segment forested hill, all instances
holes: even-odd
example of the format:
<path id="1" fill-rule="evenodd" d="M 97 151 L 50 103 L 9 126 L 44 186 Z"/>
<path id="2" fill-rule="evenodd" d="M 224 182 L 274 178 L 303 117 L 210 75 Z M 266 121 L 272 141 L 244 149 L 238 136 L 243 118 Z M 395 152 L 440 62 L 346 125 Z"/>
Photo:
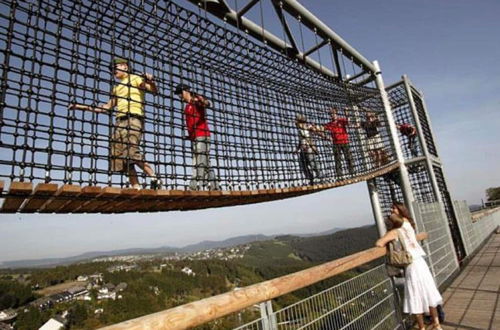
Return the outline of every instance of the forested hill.
<path id="1" fill-rule="evenodd" d="M 367 226 L 339 231 L 330 235 L 302 238 L 292 236 L 278 237 L 276 238 L 287 242 L 301 259 L 313 262 L 324 262 L 339 258 L 373 247 L 375 242 L 379 236 L 375 225 Z"/>
<path id="2" fill-rule="evenodd" d="M 377 236 L 375 226 L 370 226 L 339 231 L 332 234 L 312 237 L 301 237 L 288 235 L 226 248 L 208 250 L 170 259 L 163 256 L 125 260 L 82 262 L 69 265 L 43 269 L 0 270 L 0 310 L 11 308 L 17 310 L 16 328 L 20 330 L 37 329 L 50 318 L 58 315 L 63 311 L 69 311 L 68 330 L 94 329 L 208 297 L 291 273 L 365 249 L 372 247 Z M 274 300 L 277 308 L 287 306 L 347 279 L 372 266 L 368 265 L 346 272 Z M 240 315 L 232 315 L 211 325 L 209 329 L 218 330 L 234 328 L 243 322 L 259 318 L 259 310 L 247 309 Z M 57 296 L 67 294 L 64 290 L 76 287 L 84 286 L 86 290 L 84 301 L 73 299 L 61 303 Z M 102 288 L 124 286 L 123 291 L 114 292 L 116 299 L 103 296 Z M 40 309 L 34 300 L 42 296 L 52 302 L 50 306 Z M 75 281 L 80 277 L 85 277 L 84 281 Z"/>

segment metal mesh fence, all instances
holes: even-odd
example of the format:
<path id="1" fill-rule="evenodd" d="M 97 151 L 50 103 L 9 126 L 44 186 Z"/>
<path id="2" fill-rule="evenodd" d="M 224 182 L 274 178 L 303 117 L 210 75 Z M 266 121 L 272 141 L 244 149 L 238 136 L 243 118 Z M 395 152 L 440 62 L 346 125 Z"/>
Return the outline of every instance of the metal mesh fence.
<path id="1" fill-rule="evenodd" d="M 437 166 L 433 166 L 433 170 L 435 174 L 438 186 L 441 194 L 444 207 L 448 221 L 448 223 L 455 247 L 457 257 L 461 260 L 465 257 L 465 253 L 464 246 L 460 232 L 460 230 L 453 206 L 452 200 L 445 181 L 443 172 L 441 167 Z"/>
<path id="2" fill-rule="evenodd" d="M 292 329 L 395 329 L 400 327 L 401 319 L 397 311 L 396 304 L 392 282 L 388 276 L 384 265 L 380 265 L 351 279 L 277 311 L 270 313 L 265 317 L 235 328 L 239 330 Z"/>
<path id="3" fill-rule="evenodd" d="M 484 216 L 474 221 L 466 201 L 454 201 L 455 210 L 457 211 L 457 216 L 461 232 L 464 239 L 464 244 L 467 256 L 472 256 L 485 239 L 500 225 L 500 212 L 498 211 Z"/>
<path id="4" fill-rule="evenodd" d="M 394 160 L 387 122 L 378 90 L 374 87 L 360 87 L 325 76 L 253 40 L 245 33 L 231 29 L 223 23 L 215 24 L 201 14 L 186 9 L 171 1 L 129 0 L 97 1 L 1 0 L 0 5 L 1 120 L 0 133 L 0 177 L 13 181 L 49 182 L 88 185 L 129 186 L 135 168 L 150 167 L 151 171 L 141 174 L 143 187 L 151 179 L 160 178 L 167 189 L 213 189 L 240 190 L 277 188 L 336 181 L 367 173 Z M 182 83 L 190 88 L 191 101 L 182 100 L 174 94 L 175 87 Z M 115 101 L 122 110 L 100 113 L 107 101 Z M 127 69 L 118 69 L 111 64 L 119 56 L 127 61 Z M 337 119 L 332 119 L 331 108 L 338 108 Z M 383 160 L 374 159 L 373 152 L 383 153 Z M 117 171 L 113 162 L 121 163 L 123 168 Z M 196 109 L 189 112 L 186 102 Z M 332 131 L 342 130 L 343 137 Z"/>
<path id="5" fill-rule="evenodd" d="M 440 203 L 421 203 L 415 202 L 414 207 L 416 215 L 415 221 L 419 232 L 427 232 L 429 236 L 424 246 L 427 253 L 427 261 L 435 278 L 436 282 L 438 286 L 444 283 L 458 268 L 458 264 L 454 249 L 454 245 L 449 232 L 447 219 L 445 217 Z"/>
<path id="6" fill-rule="evenodd" d="M 416 109 L 427 147 L 429 153 L 436 157 L 438 157 L 437 149 L 435 145 L 429 121 L 424 107 L 423 100 L 418 92 L 411 86 L 412 94 L 414 101 Z"/>

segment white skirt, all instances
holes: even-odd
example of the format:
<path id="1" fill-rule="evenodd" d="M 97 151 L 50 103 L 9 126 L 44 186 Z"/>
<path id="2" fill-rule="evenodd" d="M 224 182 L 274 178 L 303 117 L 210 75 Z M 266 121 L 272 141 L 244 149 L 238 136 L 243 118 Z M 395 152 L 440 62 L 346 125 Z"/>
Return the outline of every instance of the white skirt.
<path id="1" fill-rule="evenodd" d="M 424 259 L 421 257 L 414 260 L 410 265 L 406 267 L 405 276 L 404 313 L 416 314 L 429 313 L 429 307 L 435 307 L 440 304 L 442 304 L 442 297 L 437 288 L 433 277 Z"/>

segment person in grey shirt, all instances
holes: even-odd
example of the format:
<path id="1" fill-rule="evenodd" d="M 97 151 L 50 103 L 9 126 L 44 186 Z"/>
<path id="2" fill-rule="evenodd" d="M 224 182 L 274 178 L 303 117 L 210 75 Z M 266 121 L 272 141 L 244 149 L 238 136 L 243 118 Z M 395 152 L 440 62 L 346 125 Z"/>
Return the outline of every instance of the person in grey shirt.
<path id="1" fill-rule="evenodd" d="M 322 175 L 319 164 L 317 160 L 318 150 L 313 138 L 313 133 L 326 139 L 321 127 L 308 123 L 306 117 L 301 114 L 297 114 L 295 122 L 298 132 L 299 142 L 295 152 L 299 154 L 299 162 L 300 168 L 308 181 L 312 186 L 315 182 L 315 179 L 321 179 Z"/>

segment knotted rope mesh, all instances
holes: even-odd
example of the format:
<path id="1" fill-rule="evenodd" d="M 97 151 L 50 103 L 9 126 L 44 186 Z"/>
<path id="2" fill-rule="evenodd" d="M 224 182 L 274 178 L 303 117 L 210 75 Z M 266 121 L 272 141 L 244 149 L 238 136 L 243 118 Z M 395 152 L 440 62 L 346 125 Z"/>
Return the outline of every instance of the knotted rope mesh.
<path id="1" fill-rule="evenodd" d="M 0 1 L 0 50 L 1 76 L 0 177 L 13 181 L 48 182 L 71 184 L 128 187 L 130 183 L 127 173 L 113 171 L 110 160 L 117 112 L 97 113 L 71 108 L 69 104 L 78 103 L 93 107 L 108 101 L 119 82 L 113 77 L 112 62 L 115 57 L 127 58 L 133 74 L 151 73 L 159 93 L 146 93 L 142 106 L 144 111 L 142 134 L 139 144 L 140 152 L 167 189 L 187 189 L 196 172 L 192 149 L 193 141 L 186 139 L 185 103 L 173 93 L 178 83 L 188 84 L 192 90 L 212 102 L 206 113 L 210 129 L 209 156 L 210 167 L 221 190 L 239 190 L 280 188 L 343 180 L 365 174 L 382 167 L 395 159 L 379 91 L 374 85 L 361 87 L 328 77 L 259 43 L 244 33 L 221 23 L 216 25 L 198 12 L 189 10 L 172 1 L 122 0 L 84 1 Z M 348 151 L 335 153 L 330 131 L 326 130 L 323 136 L 312 130 L 308 133 L 316 148 L 312 162 L 297 151 L 300 139 L 296 121 L 297 115 L 304 114 L 306 122 L 320 131 L 330 120 L 331 107 L 338 108 L 338 116 L 347 118 Z M 369 112 L 378 118 L 378 141 L 368 138 L 364 123 Z M 121 159 L 130 166 L 134 166 L 134 160 L 125 155 Z M 142 185 L 146 186 L 150 178 L 140 171 Z M 381 159 L 374 158 L 373 151 L 380 151 Z M 201 184 L 195 189 L 209 189 Z M 310 166 L 316 164 L 318 171 Z"/>

